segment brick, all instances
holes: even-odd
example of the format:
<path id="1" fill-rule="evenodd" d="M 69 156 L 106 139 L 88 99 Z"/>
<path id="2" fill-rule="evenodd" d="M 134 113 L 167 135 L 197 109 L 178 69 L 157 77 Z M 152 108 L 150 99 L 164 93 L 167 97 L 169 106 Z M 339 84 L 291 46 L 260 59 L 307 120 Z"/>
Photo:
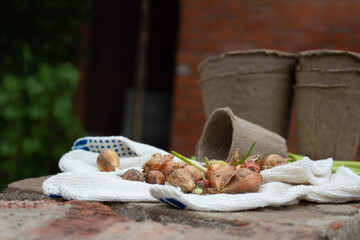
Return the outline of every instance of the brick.
<path id="1" fill-rule="evenodd" d="M 196 78 L 192 75 L 193 76 L 182 76 L 177 79 L 178 80 L 177 85 L 180 86 L 186 86 L 184 87 L 192 86 L 196 86 L 198 83 L 198 79 Z M 193 68 L 197 68 L 197 66 L 192 65 Z"/>
<path id="2" fill-rule="evenodd" d="M 332 222 L 329 226 L 333 231 L 335 231 L 339 229 L 341 227 L 342 223 L 341 221 L 334 221 L 336 222 Z"/>
<path id="3" fill-rule="evenodd" d="M 120 216 L 112 211 L 111 208 L 100 203 L 95 203 L 76 201 L 72 201 L 61 203 L 51 200 L 43 200 L 31 201 L 0 201 L 1 210 L 0 213 L 0 223 L 1 229 L 6 229 L 9 231 L 0 231 L 0 239 L 81 239 L 95 236 L 108 227 L 115 223 L 134 221 L 128 218 Z"/>

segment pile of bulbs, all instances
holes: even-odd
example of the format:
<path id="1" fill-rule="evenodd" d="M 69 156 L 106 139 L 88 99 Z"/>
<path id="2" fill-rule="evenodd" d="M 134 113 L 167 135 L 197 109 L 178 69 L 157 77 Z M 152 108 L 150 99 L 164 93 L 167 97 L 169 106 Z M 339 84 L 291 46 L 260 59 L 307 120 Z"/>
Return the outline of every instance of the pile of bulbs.
<path id="1" fill-rule="evenodd" d="M 151 159 L 144 163 L 142 167 L 143 171 L 141 172 L 135 169 L 131 169 L 127 171 L 122 175 L 122 179 L 125 180 L 145 182 L 151 184 L 169 184 L 173 186 L 178 187 L 185 193 L 208 194 L 226 193 L 231 194 L 257 192 L 262 182 L 262 177 L 260 174 L 261 170 L 269 169 L 276 166 L 285 164 L 291 160 L 276 154 L 269 155 L 264 158 L 261 154 L 257 154 L 249 156 L 255 144 L 255 142 L 247 154 L 243 159 L 239 160 L 240 152 L 238 148 L 228 163 L 220 160 L 209 160 L 205 158 L 204 163 L 189 159 L 173 151 L 172 154 L 163 155 L 159 153 L 152 155 Z M 99 170 L 104 172 L 117 171 L 120 166 L 119 156 L 114 151 L 107 149 L 100 153 L 97 158 L 97 165 Z M 175 156 L 183 161 L 181 163 L 173 161 Z"/>

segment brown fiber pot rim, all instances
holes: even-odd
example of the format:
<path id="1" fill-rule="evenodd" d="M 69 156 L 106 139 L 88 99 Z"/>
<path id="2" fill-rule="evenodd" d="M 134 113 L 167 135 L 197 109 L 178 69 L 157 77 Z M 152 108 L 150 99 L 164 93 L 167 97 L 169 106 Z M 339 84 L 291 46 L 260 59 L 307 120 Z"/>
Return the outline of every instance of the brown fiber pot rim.
<path id="1" fill-rule="evenodd" d="M 206 59 L 200 63 L 198 67 L 198 71 L 200 72 L 203 70 L 204 66 L 210 62 L 219 61 L 223 59 L 231 56 L 244 55 L 255 55 L 259 54 L 277 56 L 275 57 L 297 58 L 298 54 L 278 50 L 268 49 L 254 49 L 250 50 L 240 50 L 228 51 L 223 53 L 219 56 L 213 57 Z"/>
<path id="2" fill-rule="evenodd" d="M 355 58 L 360 59 L 360 54 L 355 52 L 345 50 L 327 49 L 312 49 L 314 50 L 310 50 L 302 51 L 298 53 L 298 57 L 312 57 L 317 56 L 334 55 L 346 55 L 351 56 Z"/>

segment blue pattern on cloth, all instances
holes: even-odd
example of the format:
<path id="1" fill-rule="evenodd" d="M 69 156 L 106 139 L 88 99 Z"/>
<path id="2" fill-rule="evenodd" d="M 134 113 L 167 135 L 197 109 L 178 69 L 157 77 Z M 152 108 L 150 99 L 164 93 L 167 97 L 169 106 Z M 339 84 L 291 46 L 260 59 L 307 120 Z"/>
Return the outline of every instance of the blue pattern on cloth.
<path id="1" fill-rule="evenodd" d="M 49 197 L 54 198 L 62 198 L 62 196 L 54 194 L 50 194 Z"/>
<path id="2" fill-rule="evenodd" d="M 109 137 L 87 137 L 76 140 L 72 147 L 72 150 L 78 150 L 78 149 L 99 153 L 105 149 L 109 149 L 115 151 L 119 156 L 124 157 L 132 157 L 137 156 L 137 155 L 125 142 L 120 139 Z"/>
<path id="3" fill-rule="evenodd" d="M 160 198 L 159 200 L 162 202 L 167 204 L 173 207 L 175 207 L 181 209 L 185 209 L 186 207 L 186 205 L 179 201 L 173 198 Z"/>

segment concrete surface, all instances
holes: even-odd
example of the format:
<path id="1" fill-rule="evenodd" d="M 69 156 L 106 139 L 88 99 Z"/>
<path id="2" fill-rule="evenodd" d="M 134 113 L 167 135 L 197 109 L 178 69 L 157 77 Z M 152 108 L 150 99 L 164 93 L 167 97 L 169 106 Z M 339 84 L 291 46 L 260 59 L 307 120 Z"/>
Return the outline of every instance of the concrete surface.
<path id="1" fill-rule="evenodd" d="M 33 178 L 29 178 L 24 180 L 20 180 L 9 184 L 5 188 L 0 195 L 0 199 L 7 200 L 30 200 L 49 199 L 49 197 L 43 194 L 42 189 L 42 184 L 46 179 L 50 177 L 51 176 L 42 176 L 44 177 Z"/>
<path id="2" fill-rule="evenodd" d="M 0 195 L 0 229 L 9 229 L 5 231 L 0 231 L 0 239 L 61 239 L 65 238 L 70 239 L 180 239 L 188 238 L 197 239 L 302 239 L 360 239 L 360 201 L 341 204 L 317 204 L 305 202 L 293 206 L 277 208 L 266 208 L 247 211 L 226 213 L 218 212 L 205 212 L 187 211 L 176 209 L 161 203 L 128 203 L 110 202 L 106 203 L 71 201 L 66 201 L 62 199 L 52 199 L 42 194 L 41 185 L 48 176 L 39 178 L 27 179 L 9 184 Z"/>

